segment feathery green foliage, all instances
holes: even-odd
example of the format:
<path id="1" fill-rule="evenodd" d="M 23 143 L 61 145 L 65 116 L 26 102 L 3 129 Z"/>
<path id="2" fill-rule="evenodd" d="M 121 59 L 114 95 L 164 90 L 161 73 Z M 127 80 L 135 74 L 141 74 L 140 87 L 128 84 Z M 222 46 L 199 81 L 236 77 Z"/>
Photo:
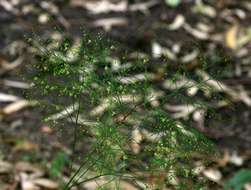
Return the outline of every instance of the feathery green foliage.
<path id="1" fill-rule="evenodd" d="M 145 188 L 160 189 L 173 183 L 179 189 L 199 189 L 202 185 L 194 180 L 194 171 L 192 170 L 190 158 L 197 153 L 209 154 L 214 153 L 214 148 L 211 142 L 196 130 L 186 125 L 185 121 L 176 121 L 163 105 L 171 101 L 180 101 L 185 104 L 195 106 L 197 110 L 211 108 L 206 101 L 189 96 L 185 93 L 192 88 L 211 90 L 202 79 L 198 84 L 189 83 L 165 92 L 158 90 L 154 84 L 165 80 L 168 75 L 168 68 L 164 66 L 164 75 L 160 77 L 151 71 L 152 64 L 145 57 L 132 60 L 128 57 L 124 57 L 119 60 L 112 60 L 112 54 L 116 46 L 101 36 L 93 36 L 86 32 L 82 36 L 81 42 L 75 44 L 71 39 L 66 39 L 56 45 L 47 48 L 38 40 L 31 41 L 36 50 L 36 62 L 33 66 L 33 85 L 32 96 L 39 100 L 41 106 L 47 109 L 48 116 L 45 121 L 52 121 L 60 124 L 65 123 L 65 130 L 74 129 L 73 156 L 76 148 L 76 144 L 85 137 L 90 137 L 90 144 L 85 146 L 92 146 L 87 154 L 83 155 L 80 167 L 74 172 L 65 189 L 70 189 L 75 186 L 104 176 L 113 181 L 119 180 L 124 178 L 134 181 L 136 186 L 140 180 L 145 183 Z M 189 77 L 182 69 L 172 74 L 173 78 L 171 85 L 176 86 L 181 77 Z M 190 183 L 185 183 L 187 177 L 194 182 L 192 188 Z M 177 185 L 173 182 L 177 177 L 181 179 Z"/>

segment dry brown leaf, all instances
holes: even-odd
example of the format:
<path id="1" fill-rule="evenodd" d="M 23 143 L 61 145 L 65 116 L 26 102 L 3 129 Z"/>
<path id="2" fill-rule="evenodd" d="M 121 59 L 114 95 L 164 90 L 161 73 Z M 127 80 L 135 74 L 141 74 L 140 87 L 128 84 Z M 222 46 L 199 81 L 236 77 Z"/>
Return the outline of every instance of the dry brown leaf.
<path id="1" fill-rule="evenodd" d="M 121 189 L 126 190 L 140 190 L 137 188 L 133 185 L 125 181 L 121 181 L 120 184 Z"/>
<path id="2" fill-rule="evenodd" d="M 15 169 L 20 172 L 29 172 L 36 173 L 40 173 L 39 177 L 40 175 L 41 177 L 44 173 L 45 172 L 41 169 L 35 166 L 28 162 L 20 161 L 21 162 L 17 162 L 15 165 Z"/>
<path id="3" fill-rule="evenodd" d="M 33 12 L 35 9 L 35 5 L 33 4 L 29 4 L 27 5 L 23 5 L 21 11 L 23 15 L 26 15 Z"/>
<path id="4" fill-rule="evenodd" d="M 199 13 L 207 16 L 213 18 L 217 15 L 216 12 L 215 8 L 213 7 L 202 3 L 202 1 L 198 1 L 201 3 L 196 3 L 198 4 L 193 7 L 193 12 L 195 13 Z"/>
<path id="5" fill-rule="evenodd" d="M 43 178 L 40 178 L 32 180 L 33 183 L 39 186 L 43 187 L 47 189 L 58 189 L 59 185 L 58 183 L 48 179 Z"/>
<path id="6" fill-rule="evenodd" d="M 224 150 L 223 157 L 222 157 L 218 159 L 217 157 L 216 161 L 219 167 L 225 167 L 229 162 L 230 157 L 229 152 L 228 150 Z"/>
<path id="7" fill-rule="evenodd" d="M 33 103 L 26 100 L 19 100 L 17 101 L 16 101 L 8 105 L 1 110 L 3 114 L 8 115 L 12 114 L 24 108 L 33 104 Z"/>
<path id="8" fill-rule="evenodd" d="M 221 178 L 222 180 L 222 175 L 220 171 L 216 169 L 208 169 L 203 171 L 203 175 L 205 176 L 210 180 L 216 182 L 220 182 Z"/>
<path id="9" fill-rule="evenodd" d="M 22 190 L 40 190 L 41 188 L 50 189 L 58 189 L 59 185 L 55 182 L 48 179 L 43 178 L 41 177 L 45 175 L 44 171 L 27 162 L 18 162 L 16 165 L 16 169 L 19 174 L 20 181 Z"/>
<path id="10" fill-rule="evenodd" d="M 248 93 L 243 87 L 244 86 L 238 86 L 238 91 L 223 83 L 219 81 L 213 80 L 211 76 L 210 76 L 205 72 L 201 70 L 197 70 L 196 73 L 203 78 L 207 85 L 211 86 L 212 87 L 216 90 L 219 91 L 224 92 L 231 96 L 234 101 L 240 101 L 244 103 L 245 104 L 250 107 L 251 105 L 251 98 Z M 204 90 L 204 93 L 207 94 L 210 92 Z"/>
<path id="11" fill-rule="evenodd" d="M 186 24 L 188 23 L 184 24 L 184 29 L 189 33 L 196 38 L 200 40 L 205 40 L 209 39 L 209 34 L 206 32 L 192 27 L 188 24 Z"/>
<path id="12" fill-rule="evenodd" d="M 40 188 L 35 185 L 29 177 L 29 175 L 25 173 L 24 174 L 23 172 L 18 175 L 20 176 L 21 188 L 23 190 L 40 190 Z"/>
<path id="13" fill-rule="evenodd" d="M 132 84 L 140 81 L 153 80 L 155 76 L 154 75 L 153 73 L 147 73 L 149 74 L 142 73 L 140 73 L 138 74 L 126 77 L 120 77 L 119 76 L 118 81 L 124 84 Z"/>
<path id="14" fill-rule="evenodd" d="M 244 185 L 244 189 L 247 190 L 251 190 L 251 183 L 248 183 Z"/>
<path id="15" fill-rule="evenodd" d="M 44 133 L 51 134 L 53 132 L 52 128 L 46 125 L 44 125 L 41 127 L 41 131 Z"/>
<path id="16" fill-rule="evenodd" d="M 229 158 L 229 162 L 237 166 L 242 166 L 244 162 L 244 158 L 237 154 L 237 152 L 233 152 L 230 156 Z"/>
<path id="17" fill-rule="evenodd" d="M 152 45 L 152 54 L 154 58 L 160 58 L 162 55 L 162 47 L 160 46 L 161 45 L 156 42 L 155 41 Z"/>
<path id="18" fill-rule="evenodd" d="M 131 145 L 132 151 L 136 154 L 138 154 L 139 153 L 141 148 L 140 145 L 141 140 L 142 142 L 143 137 L 141 133 L 137 127 L 135 127 L 135 128 L 132 132 L 132 141 Z"/>
<path id="19" fill-rule="evenodd" d="M 192 113 L 197 109 L 196 106 L 191 105 L 187 104 L 183 105 L 173 105 L 165 104 L 164 107 L 166 109 L 169 111 L 173 112 L 172 115 L 172 117 L 177 118 L 182 118 L 187 119 L 190 114 Z"/>
<path id="20" fill-rule="evenodd" d="M 185 22 L 185 17 L 183 15 L 179 14 L 175 17 L 175 18 L 173 22 L 174 23 L 171 23 L 168 27 L 169 30 L 176 30 L 180 28 Z"/>
<path id="21" fill-rule="evenodd" d="M 198 50 L 193 50 L 192 52 L 187 54 L 180 58 L 181 62 L 183 63 L 187 63 L 192 62 L 195 58 L 196 60 L 196 58 L 199 54 Z"/>
<path id="22" fill-rule="evenodd" d="M 83 2 L 85 1 L 82 0 L 71 0 L 71 5 L 74 6 L 79 7 L 83 7 L 93 14 L 99 14 L 113 12 L 121 12 L 132 11 L 132 12 L 136 11 L 140 11 L 144 13 L 148 13 L 149 9 L 150 8 L 154 6 L 160 2 L 159 0 L 152 0 L 144 2 L 135 3 L 131 5 L 128 5 L 128 2 L 125 0 L 120 0 L 120 1 L 115 3 L 108 0 L 103 0 L 95 1 L 91 0 Z"/>
<path id="23" fill-rule="evenodd" d="M 15 8 L 15 4 L 12 3 L 14 2 L 7 0 L 1 0 L 0 3 L 1 8 L 2 7 L 7 11 L 12 12 L 12 13 L 17 15 L 19 13 L 18 9 Z"/>
<path id="24" fill-rule="evenodd" d="M 24 58 L 22 57 L 20 57 L 18 58 L 14 61 L 11 63 L 10 64 L 7 60 L 0 58 L 0 75 L 5 73 L 14 69 L 22 64 Z"/>
<path id="25" fill-rule="evenodd" d="M 248 2 L 243 2 L 243 8 L 244 6 L 247 10 L 251 11 L 251 2 L 247 1 Z"/>
<path id="26" fill-rule="evenodd" d="M 207 23 L 200 22 L 195 26 L 200 30 L 206 32 L 212 32 L 213 30 L 213 26 L 211 25 L 205 24 Z"/>
<path id="27" fill-rule="evenodd" d="M 240 18 L 241 19 L 246 19 L 247 15 L 245 11 L 241 9 L 238 9 L 238 8 L 234 10 L 234 14 Z"/>
<path id="28" fill-rule="evenodd" d="M 11 102 L 19 100 L 20 98 L 16 96 L 8 94 L 2 93 L 0 93 L 0 102 Z"/>
<path id="29" fill-rule="evenodd" d="M 70 24 L 64 17 L 61 13 L 61 12 L 57 6 L 52 2 L 46 1 L 41 1 L 40 4 L 41 7 L 46 10 L 53 15 L 57 17 L 56 18 L 65 28 L 69 28 L 70 26 Z"/>
<path id="30" fill-rule="evenodd" d="M 234 25 L 228 29 L 225 35 L 225 42 L 227 47 L 232 49 L 236 49 L 237 47 L 237 39 L 238 29 L 238 25 Z"/>
<path id="31" fill-rule="evenodd" d="M 98 187 L 103 185 L 107 183 L 108 180 L 105 180 L 104 178 L 100 178 L 98 179 L 94 181 L 95 180 L 89 181 L 83 184 L 84 189 L 92 190 L 96 190 Z"/>
<path id="32" fill-rule="evenodd" d="M 23 82 L 17 81 L 7 80 L 3 80 L 3 82 L 2 82 L 4 86 L 12 87 L 17 88 L 26 89 L 30 88 L 30 84 Z"/>
<path id="33" fill-rule="evenodd" d="M 2 161 L 0 159 L 0 174 L 7 173 L 11 172 L 13 169 L 13 165 L 8 162 Z"/>
<path id="34" fill-rule="evenodd" d="M 88 1 L 84 2 L 80 0 L 72 0 L 71 3 L 72 6 L 80 6 L 85 8 L 90 12 L 93 14 L 98 14 L 112 12 L 110 11 L 117 12 L 123 12 L 127 10 L 127 1 L 122 1 L 118 3 L 112 3 L 111 1 L 107 0 L 92 1 Z"/>
<path id="35" fill-rule="evenodd" d="M 105 29 L 103 30 L 110 31 L 114 25 L 115 26 L 127 25 L 128 22 L 127 19 L 123 18 L 106 18 L 102 19 L 99 19 L 93 22 L 92 25 L 96 27 L 102 27 Z"/>
<path id="36" fill-rule="evenodd" d="M 153 42 L 152 47 L 152 54 L 154 58 L 158 58 L 162 56 L 162 55 L 166 57 L 171 60 L 175 60 L 177 59 L 176 54 L 167 48 L 163 47 L 158 43 L 157 42 Z"/>
<path id="37" fill-rule="evenodd" d="M 110 103 L 110 101 L 117 101 L 117 98 L 115 97 L 111 97 L 103 99 L 103 101 L 97 106 L 90 111 L 90 115 L 93 116 L 100 115 L 109 107 Z M 124 95 L 120 97 L 120 101 L 126 103 L 134 102 L 135 103 L 139 102 L 141 99 L 141 97 L 137 96 L 128 95 Z"/>
<path id="38" fill-rule="evenodd" d="M 150 0 L 152 1 L 141 2 L 133 4 L 128 7 L 129 11 L 141 11 L 146 14 L 149 13 L 149 8 L 150 8 L 156 5 L 161 1 L 157 0 Z"/>
<path id="39" fill-rule="evenodd" d="M 48 22 L 50 18 L 50 17 L 47 13 L 43 13 L 38 16 L 38 21 L 40 24 L 44 24 L 48 23 Z"/>
<path id="40" fill-rule="evenodd" d="M 38 149 L 38 145 L 34 143 L 27 141 L 23 141 L 25 142 L 19 143 L 14 147 L 15 152 L 16 151 L 21 151 L 19 150 L 30 151 L 37 151 Z"/>

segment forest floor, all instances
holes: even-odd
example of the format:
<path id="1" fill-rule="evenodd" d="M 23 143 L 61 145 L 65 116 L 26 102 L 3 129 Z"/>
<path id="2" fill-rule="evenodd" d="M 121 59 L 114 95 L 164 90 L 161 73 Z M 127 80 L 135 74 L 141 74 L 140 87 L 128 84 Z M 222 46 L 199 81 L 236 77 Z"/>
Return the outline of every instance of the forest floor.
<path id="1" fill-rule="evenodd" d="M 127 50 L 131 53 L 135 52 L 147 55 L 150 59 L 153 65 L 169 64 L 174 66 L 182 63 L 189 71 L 195 72 L 202 67 L 199 61 L 202 55 L 208 58 L 208 62 L 213 62 L 214 70 L 227 71 L 219 80 L 223 85 L 222 93 L 234 103 L 228 106 L 217 108 L 217 113 L 221 119 L 204 118 L 203 126 L 189 117 L 194 113 L 185 114 L 183 119 L 188 116 L 193 126 L 210 138 L 217 145 L 222 155 L 218 158 L 199 158 L 208 160 L 213 163 L 203 169 L 199 175 L 203 175 L 210 181 L 208 189 L 223 189 L 224 184 L 238 171 L 251 168 L 251 88 L 251 4 L 249 0 L 218 0 L 206 1 L 184 0 L 176 7 L 171 7 L 163 0 L 133 1 L 129 4 L 124 0 L 119 1 L 105 0 L 94 1 L 90 0 L 70 0 L 66 1 L 60 0 L 45 1 L 21 0 L 1 0 L 0 5 L 0 94 L 0 189 L 7 190 L 20 189 L 24 190 L 33 189 L 59 189 L 59 181 L 53 179 L 50 175 L 51 164 L 60 156 L 61 151 L 70 156 L 71 131 L 59 131 L 51 128 L 41 121 L 43 112 L 25 100 L 25 95 L 29 88 L 29 84 L 22 79 L 24 73 L 28 74 L 27 66 L 31 63 L 31 49 L 25 39 L 35 34 L 44 40 L 49 36 L 53 38 L 60 38 L 71 35 L 77 42 L 81 36 L 81 28 L 87 29 L 95 33 L 101 32 L 120 44 L 121 50 Z M 251 190 L 251 183 L 245 185 L 246 190 Z M 129 184 L 124 189 L 133 189 Z M 69 175 L 66 170 L 63 176 Z M 31 173 L 38 177 L 30 177 Z M 92 189 L 91 185 L 85 189 Z M 58 28 L 63 28 L 59 32 Z"/>

